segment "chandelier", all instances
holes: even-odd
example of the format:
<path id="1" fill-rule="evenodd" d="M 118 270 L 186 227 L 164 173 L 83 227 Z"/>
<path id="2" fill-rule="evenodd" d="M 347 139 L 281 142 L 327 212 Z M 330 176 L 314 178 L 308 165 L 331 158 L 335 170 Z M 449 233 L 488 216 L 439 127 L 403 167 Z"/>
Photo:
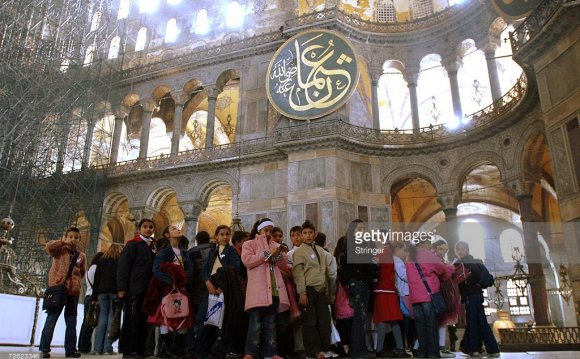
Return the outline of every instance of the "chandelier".
<path id="1" fill-rule="evenodd" d="M 567 267 L 562 264 L 560 264 L 558 273 L 561 279 L 559 288 L 548 289 L 547 292 L 549 293 L 558 294 L 565 300 L 567 305 L 569 306 L 572 295 L 572 287 L 568 275 L 569 275 Z"/>

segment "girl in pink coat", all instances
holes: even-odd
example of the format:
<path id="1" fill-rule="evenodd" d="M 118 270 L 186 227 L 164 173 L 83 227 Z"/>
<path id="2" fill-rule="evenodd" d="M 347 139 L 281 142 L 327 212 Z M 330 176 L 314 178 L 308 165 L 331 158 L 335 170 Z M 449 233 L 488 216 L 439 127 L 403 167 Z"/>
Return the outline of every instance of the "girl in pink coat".
<path id="1" fill-rule="evenodd" d="M 261 344 L 264 359 L 283 359 L 277 355 L 276 334 L 276 313 L 289 310 L 289 299 L 280 269 L 287 269 L 288 263 L 282 247 L 271 239 L 271 232 L 274 225 L 270 219 L 264 218 L 257 221 L 254 225 L 250 235 L 251 240 L 246 241 L 242 247 L 242 262 L 246 266 L 248 280 L 246 294 L 245 309 L 249 314 L 249 322 L 244 359 L 258 358 Z M 260 343 L 263 336 L 264 342 Z"/>
<path id="2" fill-rule="evenodd" d="M 432 294 L 440 291 L 440 281 L 450 279 L 454 271 L 453 266 L 444 264 L 438 256 L 430 250 L 431 246 L 430 238 L 426 239 L 412 241 L 410 246 L 408 259 L 406 265 L 407 277 L 410 289 L 410 301 L 413 306 L 413 311 L 416 323 L 418 343 L 418 355 L 421 357 L 440 357 L 440 352 L 438 342 L 438 320 L 435 315 L 430 296 L 416 266 L 420 268 Z"/>

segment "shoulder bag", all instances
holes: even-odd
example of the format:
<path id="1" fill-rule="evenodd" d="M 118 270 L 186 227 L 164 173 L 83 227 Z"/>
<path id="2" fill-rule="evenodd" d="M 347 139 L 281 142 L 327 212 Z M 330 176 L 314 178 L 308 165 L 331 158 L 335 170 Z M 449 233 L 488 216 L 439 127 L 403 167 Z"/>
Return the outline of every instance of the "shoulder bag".
<path id="1" fill-rule="evenodd" d="M 447 311 L 445 300 L 440 292 L 432 293 L 430 288 L 424 276 L 423 272 L 418 263 L 415 262 L 416 267 L 421 278 L 430 297 L 432 305 L 434 310 L 435 316 L 439 317 L 445 315 Z"/>
<path id="2" fill-rule="evenodd" d="M 72 273 L 75 264 L 80 254 L 78 250 L 73 256 L 69 265 L 69 268 L 64 282 L 60 284 L 49 287 L 45 290 L 43 300 L 43 304 L 42 309 L 47 311 L 50 310 L 54 310 L 60 308 L 65 305 L 67 296 L 66 291 L 66 283 L 70 277 Z"/>

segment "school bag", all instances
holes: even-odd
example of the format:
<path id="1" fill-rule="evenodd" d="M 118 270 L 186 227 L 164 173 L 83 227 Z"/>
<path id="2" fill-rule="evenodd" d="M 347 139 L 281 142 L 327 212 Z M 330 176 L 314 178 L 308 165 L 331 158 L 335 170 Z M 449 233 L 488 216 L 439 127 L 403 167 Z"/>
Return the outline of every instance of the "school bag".
<path id="1" fill-rule="evenodd" d="M 484 289 L 490 287 L 494 285 L 494 278 L 487 269 L 484 264 L 480 263 L 477 264 L 480 270 L 480 274 L 479 283 L 480 287 Z"/>

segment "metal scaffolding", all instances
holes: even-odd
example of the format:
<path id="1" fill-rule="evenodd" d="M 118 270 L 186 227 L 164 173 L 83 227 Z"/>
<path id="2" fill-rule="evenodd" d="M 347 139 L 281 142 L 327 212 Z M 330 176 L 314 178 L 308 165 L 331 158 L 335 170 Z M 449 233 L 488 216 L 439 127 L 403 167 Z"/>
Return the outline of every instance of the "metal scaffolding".
<path id="1" fill-rule="evenodd" d="M 90 259 L 96 251 L 101 225 L 101 212 L 107 178 L 105 163 L 109 162 L 111 130 L 110 104 L 118 101 L 116 86 L 122 65 L 122 58 L 107 60 L 111 38 L 119 32 L 112 0 L 4 0 L 0 6 L 0 153 L 0 218 L 10 215 L 17 225 L 9 235 L 15 239 L 13 247 L 18 257 L 17 272 L 29 283 L 27 291 L 31 293 L 34 286 L 45 286 L 50 260 L 43 247 L 44 241 L 61 238 L 65 229 L 76 224 L 81 230 L 82 237 L 81 246 Z"/>

